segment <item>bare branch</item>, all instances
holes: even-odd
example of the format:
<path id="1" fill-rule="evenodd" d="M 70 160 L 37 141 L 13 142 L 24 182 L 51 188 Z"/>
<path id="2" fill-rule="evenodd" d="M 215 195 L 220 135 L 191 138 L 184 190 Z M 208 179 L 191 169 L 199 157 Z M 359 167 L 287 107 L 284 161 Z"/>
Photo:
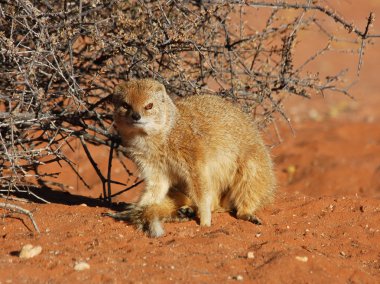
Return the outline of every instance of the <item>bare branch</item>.
<path id="1" fill-rule="evenodd" d="M 370 13 L 363 31 L 358 28 L 321 2 L 306 0 L 302 3 L 289 3 L 281 1 L 150 1 L 99 1 L 95 0 L 59 1 L 0 0 L 0 149 L 0 191 L 9 193 L 29 191 L 28 186 L 49 186 L 66 188 L 56 179 L 60 171 L 46 172 L 46 165 L 66 166 L 89 189 L 89 184 L 77 169 L 77 165 L 69 158 L 69 153 L 77 149 L 71 145 L 74 140 L 81 143 L 87 160 L 92 166 L 103 185 L 103 198 L 111 202 L 111 186 L 138 183 L 138 179 L 122 161 L 128 151 L 119 144 L 119 137 L 111 131 L 113 106 L 109 103 L 115 85 L 130 78 L 152 77 L 163 83 L 171 95 L 182 97 L 197 94 L 215 94 L 238 103 L 253 116 L 262 128 L 272 123 L 278 116 L 291 125 L 282 103 L 286 96 L 299 96 L 305 98 L 336 92 L 349 96 L 350 83 L 345 82 L 346 72 L 322 74 L 316 70 L 307 70 L 312 62 L 317 62 L 324 54 L 338 52 L 331 46 L 338 41 L 349 42 L 353 50 L 358 51 L 358 74 L 363 64 L 365 46 L 371 38 L 380 37 L 371 30 L 375 17 Z M 296 66 L 298 38 L 308 29 L 316 30 L 327 43 Z M 94 158 L 90 145 L 99 146 L 109 152 L 107 170 L 101 170 Z M 261 28 L 243 21 L 257 9 L 271 10 L 270 14 L 258 20 L 263 23 Z M 115 158 L 120 160 L 126 174 L 125 181 L 116 181 L 111 179 Z M 330 18 L 337 27 L 344 26 L 347 39 L 342 39 L 341 33 L 327 29 L 321 18 Z M 288 9 L 299 10 L 293 18 L 283 17 Z"/>
<path id="2" fill-rule="evenodd" d="M 34 219 L 33 214 L 29 211 L 19 206 L 7 203 L 0 202 L 0 208 L 2 208 L 10 211 L 13 212 L 27 215 L 30 219 L 37 233 L 40 233 L 40 231 Z"/>

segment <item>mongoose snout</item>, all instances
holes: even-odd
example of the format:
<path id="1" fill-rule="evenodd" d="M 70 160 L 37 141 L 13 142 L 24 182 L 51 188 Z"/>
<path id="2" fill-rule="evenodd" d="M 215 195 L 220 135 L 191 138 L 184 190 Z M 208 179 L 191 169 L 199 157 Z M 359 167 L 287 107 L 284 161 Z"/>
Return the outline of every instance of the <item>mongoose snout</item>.
<path id="1" fill-rule="evenodd" d="M 141 115 L 140 114 L 136 112 L 132 112 L 132 115 L 131 116 L 134 121 L 139 121 L 141 119 Z"/>

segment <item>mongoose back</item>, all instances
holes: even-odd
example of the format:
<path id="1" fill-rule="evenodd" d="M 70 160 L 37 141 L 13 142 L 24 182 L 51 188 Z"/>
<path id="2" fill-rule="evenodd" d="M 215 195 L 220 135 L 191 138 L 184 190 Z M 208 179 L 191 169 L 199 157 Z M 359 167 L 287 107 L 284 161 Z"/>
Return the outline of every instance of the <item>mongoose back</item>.
<path id="1" fill-rule="evenodd" d="M 125 211 L 108 215 L 116 218 L 128 220 L 148 232 L 149 236 L 158 237 L 164 233 L 161 221 L 187 218 L 182 209 L 185 204 L 198 216 L 200 226 L 211 226 L 212 211 L 220 210 L 236 211 L 236 217 L 256 223 L 260 223 L 254 212 L 272 199 L 275 188 L 275 182 L 270 155 L 253 121 L 237 107 L 219 97 L 210 95 L 195 95 L 173 102 L 162 84 L 152 79 L 142 79 L 120 84 L 115 89 L 113 101 L 115 107 L 114 116 L 115 126 L 130 157 L 137 165 L 146 185 L 138 202 L 129 206 Z"/>

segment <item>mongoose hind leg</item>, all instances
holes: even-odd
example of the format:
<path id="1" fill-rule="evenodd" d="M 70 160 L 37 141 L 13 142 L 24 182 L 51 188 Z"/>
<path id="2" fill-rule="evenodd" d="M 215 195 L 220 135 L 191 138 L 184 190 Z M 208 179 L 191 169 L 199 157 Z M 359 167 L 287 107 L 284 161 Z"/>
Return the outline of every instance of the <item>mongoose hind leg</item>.
<path id="1" fill-rule="evenodd" d="M 167 218 L 166 222 L 181 222 L 188 221 L 195 218 L 196 217 L 196 213 L 194 205 L 191 199 L 185 194 L 179 190 L 175 188 L 171 188 L 171 189 L 168 194 L 168 198 L 172 199 L 175 204 L 174 208 L 172 209 L 177 211 L 173 211 L 170 218 Z"/>
<path id="2" fill-rule="evenodd" d="M 239 219 L 246 220 L 259 225 L 263 223 L 259 218 L 255 216 L 255 211 L 270 201 L 272 198 L 275 186 L 274 178 L 270 169 L 271 165 L 266 158 L 265 154 L 264 157 L 260 157 L 255 160 L 249 159 L 241 165 L 234 179 L 234 183 L 231 188 L 230 197 L 230 201 L 233 205 L 236 211 L 236 217 Z"/>

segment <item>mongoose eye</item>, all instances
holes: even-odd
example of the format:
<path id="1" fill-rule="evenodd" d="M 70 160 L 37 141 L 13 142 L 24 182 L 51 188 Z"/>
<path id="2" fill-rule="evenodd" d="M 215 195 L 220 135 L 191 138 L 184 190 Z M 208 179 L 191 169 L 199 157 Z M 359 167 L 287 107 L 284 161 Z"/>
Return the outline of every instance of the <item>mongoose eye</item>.
<path id="1" fill-rule="evenodd" d="M 131 108 L 129 104 L 125 102 L 122 104 L 122 107 L 127 110 L 129 110 Z"/>
<path id="2" fill-rule="evenodd" d="M 149 110 L 152 109 L 153 105 L 153 103 L 150 103 L 145 106 L 145 110 Z"/>

